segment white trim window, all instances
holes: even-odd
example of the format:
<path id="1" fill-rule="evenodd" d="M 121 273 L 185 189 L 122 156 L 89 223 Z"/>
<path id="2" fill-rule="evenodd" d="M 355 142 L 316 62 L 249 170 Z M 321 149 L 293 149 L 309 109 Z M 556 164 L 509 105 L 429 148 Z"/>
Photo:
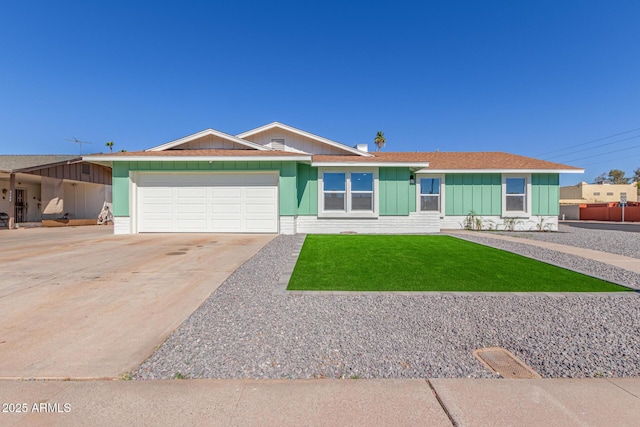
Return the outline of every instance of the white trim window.
<path id="1" fill-rule="evenodd" d="M 323 174 L 323 199 L 324 203 L 323 205 L 324 211 L 337 211 L 346 212 L 346 173 L 342 172 L 328 172 Z"/>
<path id="2" fill-rule="evenodd" d="M 351 211 L 364 211 L 373 212 L 373 192 L 374 182 L 373 173 L 369 172 L 351 172 Z"/>
<path id="3" fill-rule="evenodd" d="M 438 175 L 418 175 L 418 186 L 417 190 L 418 198 L 417 204 L 419 212 L 443 212 L 444 201 L 443 186 L 444 176 Z"/>
<path id="4" fill-rule="evenodd" d="M 378 185 L 377 170 L 358 170 L 348 171 L 343 168 L 319 168 L 318 179 L 318 216 L 323 217 L 377 217 L 378 213 L 377 201 Z"/>
<path id="5" fill-rule="evenodd" d="M 502 181 L 502 207 L 503 216 L 522 216 L 526 217 L 530 216 L 531 204 L 531 180 L 530 175 L 503 174 Z"/>

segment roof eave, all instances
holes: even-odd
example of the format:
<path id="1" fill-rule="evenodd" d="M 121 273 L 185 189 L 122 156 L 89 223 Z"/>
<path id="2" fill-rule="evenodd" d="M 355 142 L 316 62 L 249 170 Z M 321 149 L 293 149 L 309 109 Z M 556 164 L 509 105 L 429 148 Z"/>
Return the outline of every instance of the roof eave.
<path id="1" fill-rule="evenodd" d="M 511 169 L 477 169 L 469 168 L 463 169 L 457 168 L 459 169 L 429 169 L 416 171 L 419 173 L 515 173 L 579 173 L 584 173 L 584 169 L 539 169 L 533 168 Z"/>
<path id="2" fill-rule="evenodd" d="M 313 161 L 310 166 L 319 167 L 341 167 L 345 166 L 356 167 L 356 166 L 363 167 L 398 167 L 421 168 L 429 168 L 429 162 L 389 162 L 347 161 L 342 161 L 338 162 L 332 161 Z"/>
<path id="3" fill-rule="evenodd" d="M 82 159 L 86 161 L 95 163 L 121 161 L 185 161 L 246 161 L 250 162 L 255 161 L 300 161 L 311 162 L 311 155 L 297 156 L 281 156 L 277 155 L 269 156 L 205 156 L 199 156 L 195 155 L 189 156 L 154 156 L 150 155 L 138 156 L 134 155 L 128 156 L 88 156 Z"/>

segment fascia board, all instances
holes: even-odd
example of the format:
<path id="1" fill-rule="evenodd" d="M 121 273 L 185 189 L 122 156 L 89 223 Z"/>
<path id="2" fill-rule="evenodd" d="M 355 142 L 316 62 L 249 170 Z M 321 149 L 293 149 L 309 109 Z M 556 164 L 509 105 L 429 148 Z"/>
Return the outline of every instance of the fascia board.
<path id="1" fill-rule="evenodd" d="M 356 149 L 343 144 L 293 127 L 277 122 L 272 122 L 272 123 L 253 129 L 237 135 L 235 136 L 242 139 L 273 128 L 280 128 L 291 132 L 317 141 L 343 150 L 366 157 L 373 157 L 373 155 Z"/>
<path id="2" fill-rule="evenodd" d="M 399 167 L 422 168 L 427 168 L 430 164 L 426 162 L 417 163 L 389 162 L 353 162 L 345 161 L 343 162 L 312 162 L 311 166 L 318 167 L 348 166 L 352 167 L 355 166 L 368 167 L 372 166 L 377 167 Z"/>
<path id="3" fill-rule="evenodd" d="M 146 151 L 163 151 L 197 139 L 207 135 L 212 135 L 252 148 L 263 151 L 270 151 L 270 148 L 245 140 L 239 138 L 229 134 L 210 128 L 194 134 L 145 150 Z"/>
<path id="4" fill-rule="evenodd" d="M 94 157 L 88 156 L 83 158 L 86 161 L 98 163 L 98 162 L 127 161 L 150 161 L 154 162 L 161 161 L 215 161 L 219 162 L 224 161 L 246 161 L 250 162 L 265 161 L 296 161 L 311 162 L 311 156 L 257 156 L 253 157 L 241 156 L 118 156 L 108 157 L 110 156 L 98 157 Z"/>

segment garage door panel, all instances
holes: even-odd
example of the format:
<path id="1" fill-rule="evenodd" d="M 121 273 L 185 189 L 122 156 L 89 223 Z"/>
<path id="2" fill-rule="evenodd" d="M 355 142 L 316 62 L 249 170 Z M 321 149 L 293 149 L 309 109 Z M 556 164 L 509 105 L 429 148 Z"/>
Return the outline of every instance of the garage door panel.
<path id="1" fill-rule="evenodd" d="M 138 181 L 138 231 L 146 232 L 278 232 L 278 193 L 277 188 L 278 178 L 276 174 L 204 173 L 140 173 Z"/>
<path id="2" fill-rule="evenodd" d="M 182 198 L 192 198 L 207 199 L 207 188 L 201 188 L 185 187 L 183 188 L 177 188 L 177 197 Z"/>
<path id="3" fill-rule="evenodd" d="M 177 205 L 176 209 L 178 214 L 207 214 L 207 207 L 206 203 L 198 202 L 197 203 L 193 202 L 189 203 L 190 202 L 184 202 L 186 203 L 181 203 Z"/>

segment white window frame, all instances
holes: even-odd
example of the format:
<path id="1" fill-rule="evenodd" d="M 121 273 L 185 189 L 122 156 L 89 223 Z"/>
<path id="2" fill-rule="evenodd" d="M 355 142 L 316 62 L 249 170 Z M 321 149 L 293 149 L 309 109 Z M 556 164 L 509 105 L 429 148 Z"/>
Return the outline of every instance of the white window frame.
<path id="1" fill-rule="evenodd" d="M 501 188 L 502 196 L 502 217 L 531 218 L 532 202 L 531 174 L 502 174 L 502 190 Z M 507 193 L 506 184 L 507 178 L 520 178 L 525 180 L 525 192 L 524 196 L 525 202 L 525 209 L 522 211 L 507 211 L 506 207 Z"/>
<path id="2" fill-rule="evenodd" d="M 318 167 L 318 217 L 331 218 L 377 218 L 379 215 L 379 191 L 378 168 L 370 168 L 372 167 L 360 168 L 330 167 Z M 345 211 L 325 210 L 324 205 L 324 173 L 344 173 L 346 181 L 345 186 Z M 351 173 L 371 173 L 373 177 L 372 211 L 356 210 L 352 210 L 352 199 L 351 180 Z M 354 193 L 370 193 L 367 191 L 358 191 Z"/>
<path id="3" fill-rule="evenodd" d="M 445 174 L 416 174 L 416 212 L 421 213 L 429 213 L 436 212 L 440 214 L 441 216 L 444 215 L 445 199 Z M 420 180 L 425 178 L 435 178 L 439 179 L 439 207 L 438 211 L 422 211 L 421 208 L 421 185 Z"/>

